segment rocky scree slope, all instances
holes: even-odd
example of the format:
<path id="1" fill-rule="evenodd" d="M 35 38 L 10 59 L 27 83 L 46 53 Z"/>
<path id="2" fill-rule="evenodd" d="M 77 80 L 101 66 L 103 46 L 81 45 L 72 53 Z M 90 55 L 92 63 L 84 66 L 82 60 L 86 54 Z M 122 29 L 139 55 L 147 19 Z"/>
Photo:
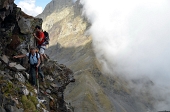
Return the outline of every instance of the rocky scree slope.
<path id="1" fill-rule="evenodd" d="M 127 87 L 128 83 L 120 78 L 113 75 L 111 76 L 106 74 L 102 72 L 102 67 L 95 55 L 93 48 L 93 41 L 91 36 L 86 32 L 90 26 L 86 18 L 82 16 L 82 6 L 79 0 L 75 2 L 71 2 L 71 0 L 52 0 L 46 7 L 42 14 L 38 15 L 38 17 L 42 18 L 44 22 L 43 23 L 43 29 L 48 31 L 50 34 L 50 44 L 48 48 L 47 53 L 52 59 L 56 60 L 60 63 L 62 63 L 66 65 L 74 71 L 74 75 L 77 82 L 71 84 L 66 88 L 65 95 L 66 101 L 71 102 L 74 108 L 75 112 L 144 112 L 150 110 L 154 110 L 152 105 L 154 100 L 148 94 L 143 91 L 142 94 L 133 94 L 133 91 Z M 150 83 L 146 86 L 152 86 L 152 83 Z"/>
<path id="2" fill-rule="evenodd" d="M 36 24 L 37 25 L 41 26 L 43 21 L 39 18 L 35 18 L 26 14 L 20 10 L 22 8 L 18 8 L 16 4 L 14 4 L 14 0 L 0 0 L 0 40 L 1 38 L 0 45 L 0 112 L 71 112 L 74 110 L 69 103 L 64 102 L 64 91 L 66 87 L 70 82 L 74 82 L 73 72 L 63 64 L 59 64 L 55 61 L 50 60 L 49 62 L 46 62 L 44 67 L 42 68 L 45 76 L 45 82 L 40 81 L 40 92 L 37 91 L 37 87 L 33 87 L 29 82 L 31 78 L 27 72 L 29 68 L 28 62 L 28 58 L 20 59 L 13 59 L 13 56 L 18 54 L 30 52 L 29 51 L 30 46 L 35 46 L 35 42 L 34 38 L 32 34 Z"/>

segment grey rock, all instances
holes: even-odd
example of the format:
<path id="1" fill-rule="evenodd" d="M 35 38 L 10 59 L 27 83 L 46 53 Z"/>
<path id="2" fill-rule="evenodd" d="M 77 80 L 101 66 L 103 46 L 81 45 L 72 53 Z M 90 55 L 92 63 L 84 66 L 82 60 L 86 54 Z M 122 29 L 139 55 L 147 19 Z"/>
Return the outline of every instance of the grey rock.
<path id="1" fill-rule="evenodd" d="M 11 81 L 13 78 L 14 77 L 11 77 L 8 73 L 7 75 Z"/>
<path id="2" fill-rule="evenodd" d="M 51 92 L 48 88 L 46 91 L 46 93 L 51 94 Z"/>
<path id="3" fill-rule="evenodd" d="M 31 26 L 31 24 L 30 19 L 26 19 L 22 17 L 18 22 L 18 24 L 20 28 L 20 32 L 24 34 L 32 33 Z"/>
<path id="4" fill-rule="evenodd" d="M 54 100 L 54 98 L 52 96 L 48 95 L 48 98 L 52 100 Z"/>
<path id="5" fill-rule="evenodd" d="M 2 94 L 0 94 L 0 105 L 4 104 L 3 103 L 3 98 L 4 98 Z M 1 112 L 1 111 L 0 110 L 0 112 Z"/>
<path id="6" fill-rule="evenodd" d="M 16 111 L 20 112 L 24 112 L 24 109 L 21 108 Z"/>
<path id="7" fill-rule="evenodd" d="M 52 82 L 54 79 L 49 75 L 45 78 L 48 80 Z"/>
<path id="8" fill-rule="evenodd" d="M 29 80 L 30 76 L 31 75 L 26 72 L 25 71 L 23 75 Z"/>
<path id="9" fill-rule="evenodd" d="M 2 107 L 0 107 L 0 112 L 6 112 L 6 110 Z"/>
<path id="10" fill-rule="evenodd" d="M 63 92 L 58 92 L 58 97 L 61 98 L 63 94 L 61 93 Z"/>
<path id="11" fill-rule="evenodd" d="M 53 83 L 50 85 L 54 88 L 58 88 L 61 87 L 61 84 L 59 83 Z"/>
<path id="12" fill-rule="evenodd" d="M 28 94 L 29 96 L 29 92 L 27 88 L 22 88 L 22 90 L 23 94 L 27 96 Z"/>
<path id="13" fill-rule="evenodd" d="M 43 108 L 42 107 L 43 112 L 49 112 L 49 111 Z"/>
<path id="14" fill-rule="evenodd" d="M 10 74 L 5 74 L 3 77 L 4 80 L 12 80 L 14 78 L 9 75 Z"/>
<path id="15" fill-rule="evenodd" d="M 38 102 L 41 103 L 42 103 L 46 102 L 45 98 L 38 98 Z"/>
<path id="16" fill-rule="evenodd" d="M 5 108 L 6 111 L 9 112 L 23 112 L 23 109 L 18 109 L 16 106 L 6 105 Z"/>
<path id="17" fill-rule="evenodd" d="M 5 32 L 5 28 L 1 28 L 0 30 L 3 32 Z M 0 14 L 1 14 L 1 13 L 0 12 Z"/>
<path id="18" fill-rule="evenodd" d="M 13 67 L 17 65 L 16 62 L 11 62 L 10 64 L 9 62 L 9 67 Z"/>
<path id="19" fill-rule="evenodd" d="M 22 51 L 24 55 L 25 53 L 21 50 L 27 48 L 28 48 L 28 43 L 24 42 L 22 42 L 18 47 L 17 45 L 17 50 L 21 51 L 22 54 Z M 28 36 L 23 36 L 25 38 Z"/>
<path id="20" fill-rule="evenodd" d="M 19 103 L 18 98 L 15 98 L 11 97 L 11 98 L 18 106 Z"/>
<path id="21" fill-rule="evenodd" d="M 54 80 L 53 83 L 54 81 L 54 85 L 55 83 L 58 87 L 62 87 L 61 81 L 60 83 L 58 80 Z"/>
<path id="22" fill-rule="evenodd" d="M 0 74 L 3 75 L 5 74 L 5 71 L 0 71 Z"/>
<path id="23" fill-rule="evenodd" d="M 5 55 L 4 54 L 1 58 L 2 61 L 7 64 L 9 63 L 9 60 L 7 56 Z"/>
<path id="24" fill-rule="evenodd" d="M 15 78 L 19 81 L 23 83 L 25 83 L 25 78 L 21 73 L 17 73 L 16 75 L 15 73 Z"/>
<path id="25" fill-rule="evenodd" d="M 25 71 L 27 69 L 22 66 L 23 65 L 18 64 L 14 66 L 14 69 L 17 71 Z"/>
<path id="26" fill-rule="evenodd" d="M 25 49 L 21 49 L 21 53 L 24 54 L 28 53 L 27 52 L 27 50 Z"/>
<path id="27" fill-rule="evenodd" d="M 31 91 L 30 94 L 30 96 L 33 96 L 34 95 Z"/>
<path id="28" fill-rule="evenodd" d="M 73 74 L 70 74 L 68 75 L 70 82 L 75 82 L 75 80 Z"/>

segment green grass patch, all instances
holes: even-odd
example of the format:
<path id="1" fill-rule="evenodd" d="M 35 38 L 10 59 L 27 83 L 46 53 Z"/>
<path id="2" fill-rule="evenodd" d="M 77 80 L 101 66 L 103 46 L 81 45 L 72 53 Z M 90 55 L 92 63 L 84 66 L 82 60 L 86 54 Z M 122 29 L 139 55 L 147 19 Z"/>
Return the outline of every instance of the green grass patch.
<path id="1" fill-rule="evenodd" d="M 32 101 L 27 98 L 28 97 L 24 95 L 21 97 L 21 101 L 22 103 L 24 108 L 24 112 L 36 112 L 36 110 L 37 112 L 36 107 Z"/>

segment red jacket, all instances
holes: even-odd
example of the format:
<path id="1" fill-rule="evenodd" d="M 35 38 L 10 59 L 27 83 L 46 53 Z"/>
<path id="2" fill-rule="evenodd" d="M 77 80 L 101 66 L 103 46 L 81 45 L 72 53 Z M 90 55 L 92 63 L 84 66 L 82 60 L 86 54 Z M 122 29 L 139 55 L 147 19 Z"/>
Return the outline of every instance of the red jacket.
<path id="1" fill-rule="evenodd" d="M 43 32 L 37 32 L 36 34 L 39 39 L 43 38 L 42 39 L 42 41 L 37 41 L 38 46 L 39 45 L 42 45 L 44 41 L 44 39 L 45 37 Z"/>

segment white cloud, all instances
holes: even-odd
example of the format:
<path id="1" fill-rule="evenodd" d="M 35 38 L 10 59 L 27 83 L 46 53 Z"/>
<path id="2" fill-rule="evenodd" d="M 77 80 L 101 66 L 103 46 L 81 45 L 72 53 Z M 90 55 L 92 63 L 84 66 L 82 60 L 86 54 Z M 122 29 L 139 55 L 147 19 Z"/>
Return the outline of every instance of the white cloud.
<path id="1" fill-rule="evenodd" d="M 93 44 L 97 57 L 102 64 L 105 71 L 113 75 L 119 75 L 122 79 L 126 78 L 129 83 L 133 79 L 141 80 L 142 84 L 146 84 L 144 78 L 152 81 L 156 85 L 152 89 L 148 88 L 148 91 L 150 91 L 152 96 L 156 99 L 155 104 L 155 108 L 158 110 L 170 110 L 170 100 L 169 96 L 170 92 L 170 71 L 169 67 L 170 63 L 170 31 L 169 33 L 170 25 L 170 13 L 169 0 L 107 0 L 81 0 L 81 2 L 84 6 L 83 14 L 87 16 L 88 20 L 93 24 L 89 30 L 93 38 Z M 136 90 L 142 89 L 143 85 L 139 85 L 135 84 Z"/>
<path id="2" fill-rule="evenodd" d="M 27 14 L 34 16 L 38 15 L 38 14 L 42 13 L 43 9 L 42 7 L 38 6 L 35 5 L 35 1 L 37 0 L 23 0 L 18 3 L 18 8 L 19 6 L 22 10 L 23 11 Z"/>

